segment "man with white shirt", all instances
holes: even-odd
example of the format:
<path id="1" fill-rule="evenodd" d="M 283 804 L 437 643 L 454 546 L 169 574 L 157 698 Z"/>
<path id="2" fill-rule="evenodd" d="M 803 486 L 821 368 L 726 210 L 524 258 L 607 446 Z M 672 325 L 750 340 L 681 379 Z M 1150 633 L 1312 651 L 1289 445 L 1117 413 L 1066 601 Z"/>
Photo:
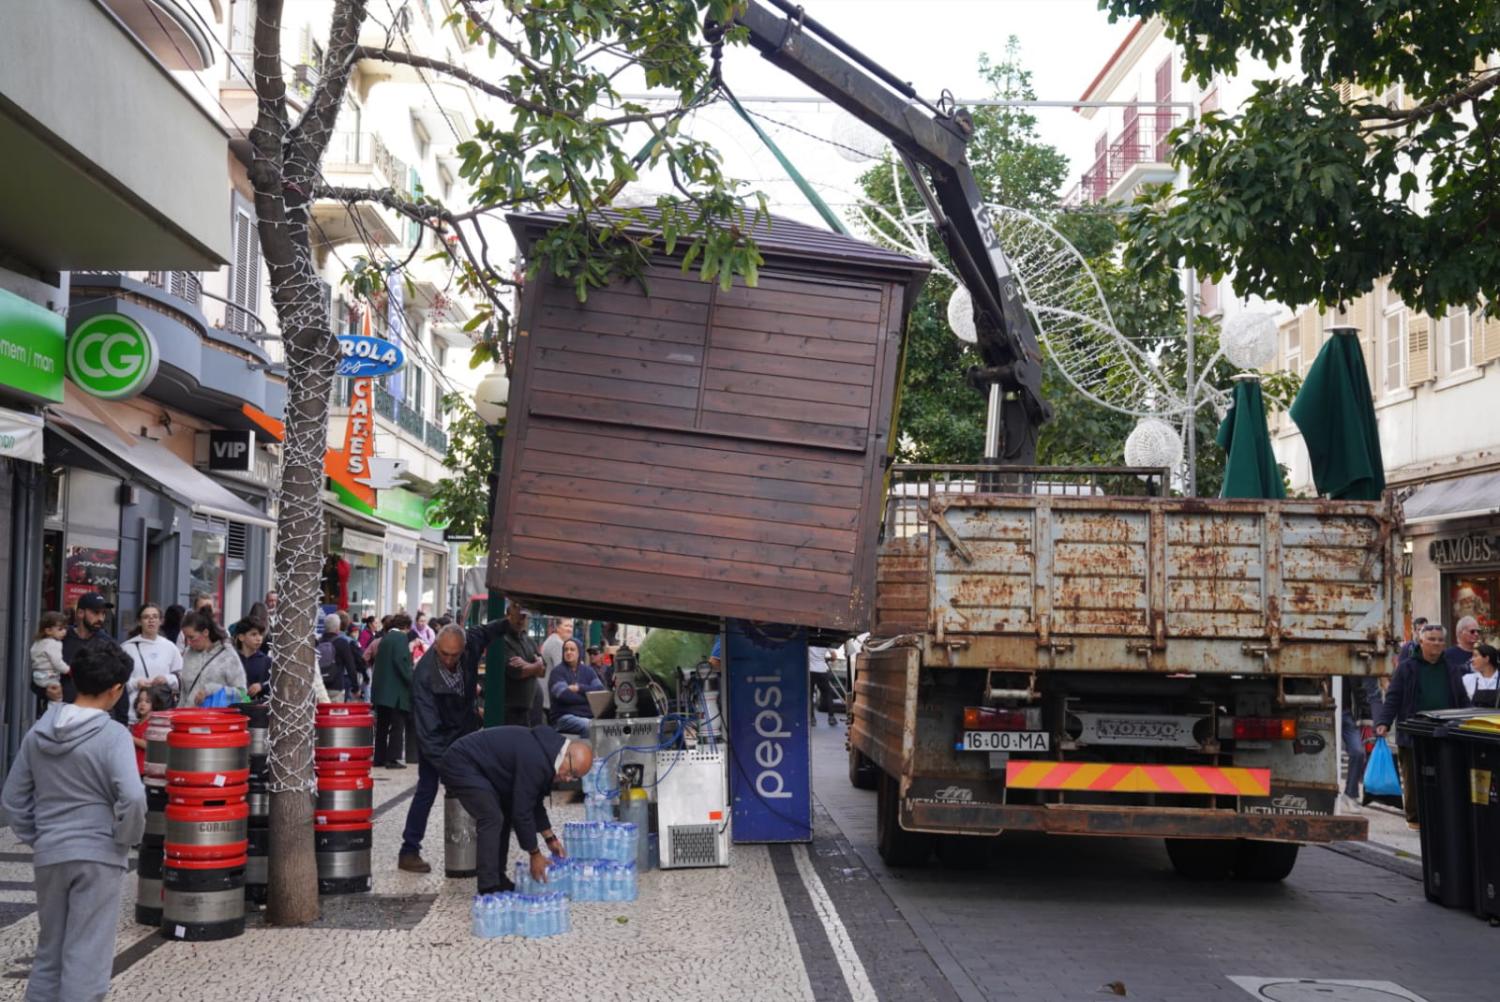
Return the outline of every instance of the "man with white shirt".
<path id="1" fill-rule="evenodd" d="M 836 698 L 829 675 L 830 668 L 829 661 L 834 654 L 829 648 L 808 645 L 808 668 L 811 681 L 814 688 L 814 695 L 810 703 L 810 726 L 816 726 L 816 714 L 820 697 L 826 699 L 829 707 L 828 722 L 829 726 L 837 726 L 838 722 L 837 715 L 833 712 Z"/>

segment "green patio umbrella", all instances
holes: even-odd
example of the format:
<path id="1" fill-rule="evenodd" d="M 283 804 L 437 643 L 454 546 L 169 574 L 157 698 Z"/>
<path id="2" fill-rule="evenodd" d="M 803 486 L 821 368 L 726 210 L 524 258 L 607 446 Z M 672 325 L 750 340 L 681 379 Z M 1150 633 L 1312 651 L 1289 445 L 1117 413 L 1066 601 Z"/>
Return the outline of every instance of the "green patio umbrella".
<path id="1" fill-rule="evenodd" d="M 1378 500 L 1385 486 L 1378 428 L 1366 369 L 1355 327 L 1337 327 L 1315 359 L 1289 412 L 1301 431 L 1308 450 L 1317 491 L 1333 499 L 1356 500 Z"/>
<path id="2" fill-rule="evenodd" d="M 1286 497 L 1281 474 L 1272 449 L 1259 379 L 1253 377 L 1238 378 L 1234 384 L 1232 406 L 1218 429 L 1217 442 L 1227 453 L 1221 497 L 1278 499 Z"/>

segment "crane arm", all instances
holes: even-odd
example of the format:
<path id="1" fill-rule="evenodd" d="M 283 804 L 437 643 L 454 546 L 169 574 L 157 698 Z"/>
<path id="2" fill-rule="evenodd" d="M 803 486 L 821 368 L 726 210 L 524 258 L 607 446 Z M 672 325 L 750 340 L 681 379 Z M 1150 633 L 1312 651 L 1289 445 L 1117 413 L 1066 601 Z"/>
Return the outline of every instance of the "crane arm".
<path id="1" fill-rule="evenodd" d="M 1052 414 L 1043 397 L 1040 345 L 1014 271 L 997 238 L 988 205 L 967 161 L 966 148 L 973 131 L 972 119 L 964 108 L 948 110 L 924 102 L 910 87 L 786 0 L 748 1 L 733 21 L 747 30 L 749 42 L 767 59 L 887 138 L 902 157 L 963 282 L 974 300 L 979 352 L 986 365 L 969 374 L 981 386 L 997 384 L 1001 392 L 992 395 L 991 422 L 998 422 L 998 433 L 987 437 L 996 460 L 1025 466 L 1034 462 L 1036 431 Z"/>

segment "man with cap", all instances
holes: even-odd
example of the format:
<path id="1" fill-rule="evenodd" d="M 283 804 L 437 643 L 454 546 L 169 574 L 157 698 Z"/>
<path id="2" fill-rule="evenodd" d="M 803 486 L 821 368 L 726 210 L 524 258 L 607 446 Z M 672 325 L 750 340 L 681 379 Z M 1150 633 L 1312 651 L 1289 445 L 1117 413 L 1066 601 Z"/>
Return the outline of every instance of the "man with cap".
<path id="1" fill-rule="evenodd" d="M 440 767 L 444 784 L 475 820 L 477 836 L 477 890 L 481 894 L 514 889 L 506 873 L 511 831 L 528 857 L 532 879 L 544 881 L 549 857 L 541 849 L 543 843 L 555 858 L 566 855 L 563 844 L 554 831 L 543 802 L 556 780 L 574 780 L 587 774 L 594 756 L 588 743 L 566 737 L 547 725 L 532 728 L 506 726 L 477 731 L 458 739 L 447 750 Z"/>
<path id="2" fill-rule="evenodd" d="M 407 815 L 397 866 L 407 872 L 428 873 L 432 868 L 420 855 L 421 845 L 440 781 L 439 765 L 453 742 L 480 728 L 482 722 L 477 709 L 478 673 L 490 645 L 514 630 L 509 620 L 501 619 L 466 630 L 455 624 L 445 625 L 414 668 L 411 686 L 411 723 L 418 745 L 418 783 Z"/>
<path id="3" fill-rule="evenodd" d="M 119 649 L 118 642 L 105 630 L 109 615 L 115 606 L 97 592 L 88 592 L 78 598 L 72 623 L 62 641 L 64 663 L 71 664 L 79 652 L 87 645 L 104 644 Z M 76 697 L 76 689 L 71 675 L 61 675 L 62 697 L 64 702 L 73 703 Z M 112 715 L 119 720 L 128 720 L 128 704 L 122 702 Z M 38 695 L 45 698 L 45 693 L 33 686 Z"/>

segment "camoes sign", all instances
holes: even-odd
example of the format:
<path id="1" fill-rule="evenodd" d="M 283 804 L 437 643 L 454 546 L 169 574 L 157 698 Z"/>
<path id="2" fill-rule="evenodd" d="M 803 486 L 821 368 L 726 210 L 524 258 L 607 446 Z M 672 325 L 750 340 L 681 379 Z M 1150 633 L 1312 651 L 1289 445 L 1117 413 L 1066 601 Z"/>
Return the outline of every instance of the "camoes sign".
<path id="1" fill-rule="evenodd" d="M 339 377 L 356 378 L 382 376 L 399 370 L 405 363 L 404 353 L 398 345 L 386 340 L 366 335 L 341 335 L 338 339 L 340 347 L 341 358 L 337 373 Z"/>

